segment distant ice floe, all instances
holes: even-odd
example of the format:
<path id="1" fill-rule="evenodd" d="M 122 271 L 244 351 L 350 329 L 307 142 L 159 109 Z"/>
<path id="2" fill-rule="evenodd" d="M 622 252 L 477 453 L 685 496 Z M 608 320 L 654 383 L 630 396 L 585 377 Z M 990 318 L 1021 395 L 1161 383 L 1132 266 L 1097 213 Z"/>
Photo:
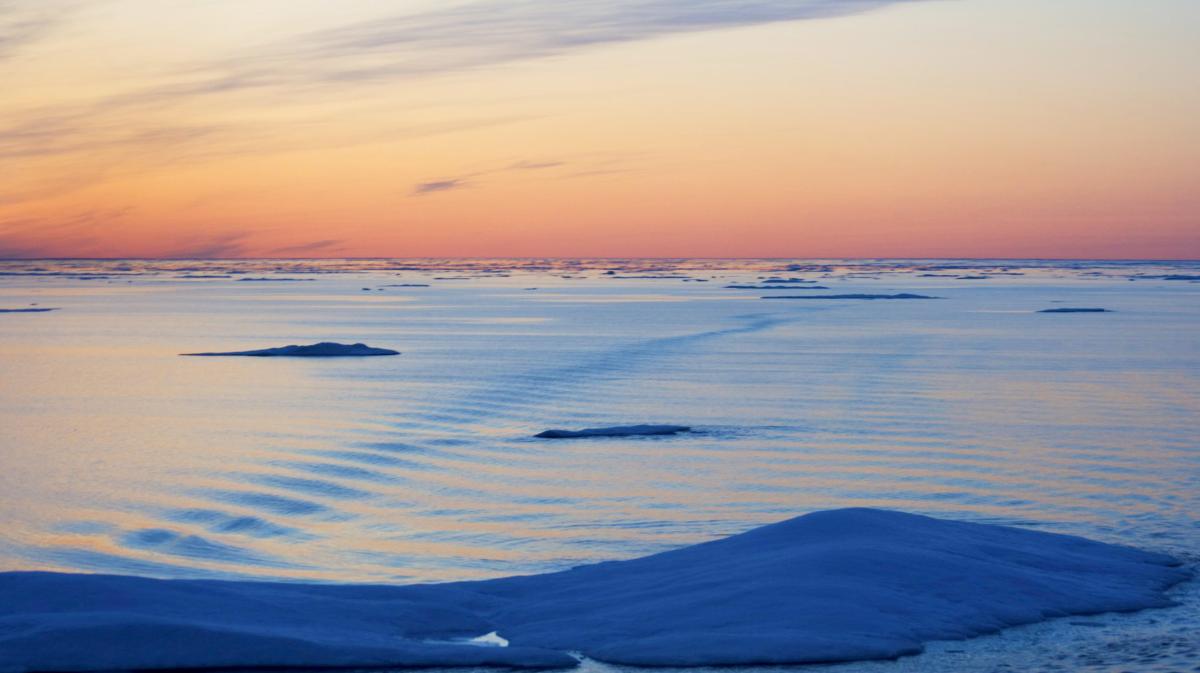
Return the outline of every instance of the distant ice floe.
<path id="1" fill-rule="evenodd" d="M 1200 275 L 1190 274 L 1166 274 L 1164 275 L 1143 275 L 1135 276 L 1139 279 L 1151 279 L 1173 281 L 1200 281 Z"/>
<path id="2" fill-rule="evenodd" d="M 534 436 L 538 438 L 559 439 L 593 437 L 616 437 L 662 435 L 670 435 L 691 431 L 690 426 L 674 425 L 660 425 L 644 424 L 642 425 L 620 426 L 597 428 L 587 428 L 579 430 L 570 430 L 552 429 L 541 432 Z"/>
<path id="3" fill-rule="evenodd" d="M 896 300 L 919 299 L 938 299 L 939 297 L 908 293 L 900 293 L 896 294 L 849 294 L 827 295 L 788 295 L 766 296 L 760 298 L 765 299 L 808 299 L 831 300 L 839 299 L 858 300 Z"/>
<path id="4" fill-rule="evenodd" d="M 725 286 L 725 289 L 740 289 L 763 290 L 828 290 L 828 287 L 819 285 L 813 285 L 797 286 L 793 284 L 783 285 L 744 285 L 733 284 Z"/>
<path id="5" fill-rule="evenodd" d="M 317 344 L 305 345 L 295 345 L 246 351 L 185 353 L 180 355 L 191 356 L 237 356 L 260 357 L 358 357 L 400 355 L 398 351 L 382 348 L 370 347 L 363 343 L 345 344 L 330 342 L 322 342 Z"/>
<path id="6" fill-rule="evenodd" d="M 920 651 L 926 641 L 966 638 L 1056 617 L 1170 606 L 1165 590 L 1189 576 L 1171 557 L 1064 535 L 1000 526 L 952 521 L 877 509 L 843 509 L 810 514 L 722 539 L 638 559 L 583 566 L 561 572 L 469 582 L 391 586 L 150 579 L 124 576 L 25 572 L 0 573 L 0 670 L 9 673 L 189 668 L 482 666 L 565 667 L 578 663 L 568 652 L 615 664 L 654 666 L 771 665 L 891 658 Z"/>

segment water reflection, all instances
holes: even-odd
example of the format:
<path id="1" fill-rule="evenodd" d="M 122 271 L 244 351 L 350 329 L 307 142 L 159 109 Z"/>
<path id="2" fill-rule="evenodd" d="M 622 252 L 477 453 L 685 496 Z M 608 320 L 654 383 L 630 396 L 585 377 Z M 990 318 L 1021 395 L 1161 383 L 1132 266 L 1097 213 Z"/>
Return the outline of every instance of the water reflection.
<path id="1" fill-rule="evenodd" d="M 1200 345 L 1190 336 L 1200 324 L 1194 287 L 1149 279 L 1164 268 L 1106 263 L 1014 267 L 972 262 L 986 281 L 928 277 L 936 263 L 758 262 L 687 261 L 385 261 L 0 263 L 0 297 L 0 306 L 49 301 L 63 310 L 31 320 L 16 314 L 0 319 L 4 383 L 0 390 L 6 530 L 0 534 L 0 562 L 6 567 L 104 571 L 170 576 L 276 577 L 338 581 L 439 580 L 543 571 L 588 561 L 635 556 L 718 536 L 814 509 L 878 506 L 1040 526 L 1179 553 L 1199 550 L 1200 466 L 1195 420 L 1200 414 Z M 680 278 L 752 284 L 777 275 L 818 279 L 838 292 L 930 290 L 948 299 L 919 305 L 801 306 Z M 245 349 L 325 340 L 367 343 L 404 351 L 397 359 L 338 360 L 179 359 L 177 352 Z M 687 423 L 699 431 L 684 436 L 544 442 L 530 436 L 548 427 L 583 427 L 631 422 Z M 1110 307 L 1104 325 L 1032 313 L 1056 301 Z M 240 283 L 238 276 L 279 273 L 316 278 L 307 283 Z"/>

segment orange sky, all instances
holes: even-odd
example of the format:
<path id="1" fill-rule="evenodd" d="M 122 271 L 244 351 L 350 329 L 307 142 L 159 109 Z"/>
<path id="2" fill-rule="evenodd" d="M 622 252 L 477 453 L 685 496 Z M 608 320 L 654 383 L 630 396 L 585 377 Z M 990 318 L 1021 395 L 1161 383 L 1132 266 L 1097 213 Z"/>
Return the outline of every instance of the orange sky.
<path id="1" fill-rule="evenodd" d="M 1192 0 L 580 0 L 464 0 L 453 4 L 423 0 L 191 0 L 0 0 L 0 257 L 477 256 L 940 257 L 1200 258 L 1200 4 Z"/>

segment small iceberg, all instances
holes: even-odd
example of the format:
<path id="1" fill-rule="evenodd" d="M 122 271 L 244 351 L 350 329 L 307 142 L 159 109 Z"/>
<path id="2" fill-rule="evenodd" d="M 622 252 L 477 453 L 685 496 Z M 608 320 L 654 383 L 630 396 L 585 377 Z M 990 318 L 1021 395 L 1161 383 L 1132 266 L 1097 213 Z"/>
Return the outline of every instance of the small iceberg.
<path id="1" fill-rule="evenodd" d="M 227 352 L 205 352 L 180 354 L 186 356 L 236 356 L 259 357 L 359 357 L 400 355 L 398 351 L 389 349 L 370 347 L 363 343 L 343 344 L 332 342 L 322 342 L 317 344 L 307 345 L 293 345 L 255 350 Z"/>
<path id="2" fill-rule="evenodd" d="M 593 437 L 615 437 L 638 436 L 671 435 L 691 431 L 690 426 L 674 425 L 656 425 L 644 424 L 642 425 L 618 426 L 599 428 L 587 428 L 579 430 L 568 430 L 554 429 L 546 430 L 535 435 L 536 438 L 559 439 Z"/>
<path id="3" fill-rule="evenodd" d="M 478 646 L 493 647 L 509 647 L 509 641 L 501 636 L 494 630 L 484 635 L 469 639 L 466 643 Z"/>
<path id="4" fill-rule="evenodd" d="M 501 636 L 495 630 L 483 635 L 471 638 L 461 638 L 449 640 L 429 640 L 424 642 L 432 644 L 470 645 L 480 647 L 509 647 L 509 641 Z"/>
<path id="5" fill-rule="evenodd" d="M 546 574 L 438 584 L 349 585 L 251 581 L 167 580 L 111 575 L 22 572 L 0 573 L 0 671 L 11 673 L 161 669 L 482 666 L 558 668 L 577 665 L 570 652 L 613 664 L 648 666 L 778 665 L 892 658 L 920 652 L 927 641 L 968 638 L 1053 618 L 1171 606 L 1166 590 L 1190 576 L 1172 557 L 1066 535 L 872 509 L 843 509 L 809 514 L 728 537 L 632 560 L 606 562 Z"/>
<path id="6" fill-rule="evenodd" d="M 1063 307 L 1059 308 L 1052 308 L 1039 310 L 1038 313 L 1095 313 L 1112 312 L 1111 310 L 1104 308 L 1092 308 L 1084 307 L 1080 308 L 1072 307 Z"/>
<path id="7" fill-rule="evenodd" d="M 937 297 L 908 293 L 900 293 L 896 294 L 849 294 L 827 295 L 788 295 L 766 296 L 760 298 L 765 299 L 809 299 L 832 300 L 840 299 L 861 300 L 896 300 L 919 299 L 937 299 Z"/>

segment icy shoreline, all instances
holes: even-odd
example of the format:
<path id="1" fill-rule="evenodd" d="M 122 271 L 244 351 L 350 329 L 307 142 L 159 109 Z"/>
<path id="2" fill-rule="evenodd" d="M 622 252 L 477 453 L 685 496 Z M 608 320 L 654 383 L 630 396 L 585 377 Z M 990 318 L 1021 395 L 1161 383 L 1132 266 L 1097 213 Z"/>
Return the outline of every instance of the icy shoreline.
<path id="1" fill-rule="evenodd" d="M 549 668 L 575 665 L 571 651 L 608 663 L 660 666 L 810 663 L 889 658 L 918 652 L 927 641 L 966 638 L 1055 617 L 1170 606 L 1164 590 L 1189 576 L 1171 557 L 1069 536 L 869 509 L 847 509 L 813 513 L 730 537 L 638 559 L 601 563 L 556 573 L 471 582 L 400 586 L 328 585 L 184 580 L 31 572 L 0 573 L 0 672 L 235 667 L 493 665 Z M 494 631 L 509 646 L 482 646 L 469 640 Z"/>

